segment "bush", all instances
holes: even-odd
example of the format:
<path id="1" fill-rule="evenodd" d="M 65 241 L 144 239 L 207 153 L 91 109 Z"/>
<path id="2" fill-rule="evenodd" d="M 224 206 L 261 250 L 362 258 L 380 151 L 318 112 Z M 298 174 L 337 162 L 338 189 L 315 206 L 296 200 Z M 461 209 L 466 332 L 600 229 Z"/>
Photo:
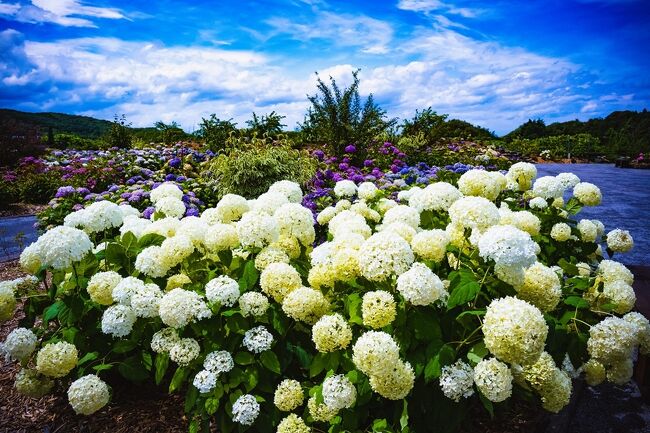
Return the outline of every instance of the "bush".
<path id="1" fill-rule="evenodd" d="M 202 174 L 214 185 L 219 197 L 229 193 L 241 195 L 250 198 L 257 196 L 266 191 L 270 185 L 279 180 L 291 180 L 303 185 L 312 178 L 315 172 L 316 161 L 306 152 L 292 149 L 291 143 L 284 141 L 271 142 L 265 139 L 253 138 L 250 142 L 240 139 L 236 142 L 235 146 L 226 153 L 219 156 L 211 162 L 207 171 Z"/>

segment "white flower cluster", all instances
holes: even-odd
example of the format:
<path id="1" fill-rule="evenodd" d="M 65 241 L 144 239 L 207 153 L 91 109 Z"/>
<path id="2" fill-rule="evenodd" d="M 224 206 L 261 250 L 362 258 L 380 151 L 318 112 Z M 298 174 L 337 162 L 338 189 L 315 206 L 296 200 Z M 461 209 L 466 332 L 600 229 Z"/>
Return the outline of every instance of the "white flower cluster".
<path id="1" fill-rule="evenodd" d="M 198 372 L 194 377 L 193 384 L 201 393 L 209 393 L 216 385 L 218 377 L 221 374 L 230 371 L 234 366 L 234 361 L 229 352 L 221 350 L 209 353 L 206 357 L 203 364 L 204 369 Z"/>
<path id="2" fill-rule="evenodd" d="M 410 206 L 419 211 L 447 211 L 453 203 L 461 198 L 462 194 L 457 188 L 450 184 L 445 182 L 437 182 L 429 185 L 422 189 L 417 189 L 413 188 L 407 191 L 413 191 L 407 199 Z"/>
<path id="3" fill-rule="evenodd" d="M 58 270 L 68 269 L 73 263 L 81 260 L 93 249 L 93 245 L 90 239 L 86 233 L 78 229 L 65 226 L 57 226 L 40 236 L 37 241 L 24 250 L 21 256 L 21 262 L 32 262 L 36 260 L 43 266 L 51 267 Z"/>
<path id="4" fill-rule="evenodd" d="M 472 367 L 468 364 L 460 360 L 459 359 L 456 363 L 444 366 L 441 371 L 439 382 L 441 390 L 446 397 L 458 402 L 459 402 L 461 398 L 470 398 L 474 393 L 473 385 L 474 383 L 474 372 Z"/>
<path id="5" fill-rule="evenodd" d="M 16 328 L 9 333 L 5 339 L 4 343 L 0 343 L 0 353 L 4 352 L 9 360 L 21 361 L 29 357 L 34 351 L 36 347 L 37 339 L 36 335 L 31 330 L 24 328 Z"/>
<path id="6" fill-rule="evenodd" d="M 628 231 L 619 229 L 611 230 L 607 235 L 607 247 L 614 252 L 622 253 L 630 251 L 634 246 L 634 242 L 632 237 Z"/>
<path id="7" fill-rule="evenodd" d="M 122 207 L 110 201 L 103 200 L 101 201 L 92 203 L 90 206 L 67 215 L 64 219 L 64 225 L 69 227 L 80 228 L 88 233 L 93 233 L 102 232 L 113 228 L 120 227 L 123 223 L 124 215 Z"/>
<path id="8" fill-rule="evenodd" d="M 331 410 L 338 411 L 345 408 L 349 408 L 355 403 L 357 394 L 356 389 L 350 380 L 345 376 L 341 374 L 326 378 L 322 386 L 322 392 L 324 404 L 328 406 Z"/>
<path id="9" fill-rule="evenodd" d="M 233 422 L 234 421 L 245 426 L 249 426 L 252 425 L 258 416 L 260 411 L 260 406 L 255 397 L 249 394 L 244 394 L 235 401 L 232 407 Z"/>
<path id="10" fill-rule="evenodd" d="M 131 307 L 125 305 L 117 304 L 108 307 L 103 313 L 101 323 L 101 328 L 103 333 L 111 335 L 115 337 L 124 337 L 130 334 L 137 319 L 135 313 Z"/>
<path id="11" fill-rule="evenodd" d="M 484 396 L 489 400 L 493 402 L 501 402 L 509 398 L 512 393 L 512 386 L 513 376 L 508 366 L 495 358 L 481 360 L 474 368 L 474 381 L 477 387 Z"/>
<path id="12" fill-rule="evenodd" d="M 260 353 L 270 349 L 273 342 L 273 336 L 264 326 L 260 325 L 245 332 L 243 343 L 244 347 L 251 352 L 256 353 Z"/>
<path id="13" fill-rule="evenodd" d="M 415 262 L 408 271 L 400 275 L 397 280 L 397 289 L 406 301 L 414 305 L 429 305 L 444 297 L 446 293 L 443 283 L 438 276 L 431 271 L 431 269 L 422 263 Z"/>
<path id="14" fill-rule="evenodd" d="M 71 384 L 67 393 L 69 402 L 73 409 L 78 414 L 89 415 L 95 413 L 107 404 L 110 398 L 110 392 L 107 384 L 95 375 L 87 375 L 78 379 Z"/>
<path id="15" fill-rule="evenodd" d="M 360 272 L 366 278 L 371 281 L 385 281 L 394 275 L 398 276 L 407 271 L 414 260 L 414 255 L 407 241 L 395 234 L 390 232 L 381 232 L 373 235 L 364 242 L 359 253 L 358 260 Z"/>
<path id="16" fill-rule="evenodd" d="M 213 314 L 200 295 L 195 292 L 179 288 L 175 288 L 164 295 L 160 301 L 159 311 L 160 317 L 165 325 L 176 328 L 181 328 L 194 321 L 210 318 Z"/>
<path id="17" fill-rule="evenodd" d="M 206 284 L 205 291 L 207 300 L 212 303 L 218 302 L 225 307 L 231 307 L 236 303 L 240 295 L 240 291 L 238 282 L 231 278 L 225 275 L 221 275 L 211 280 Z"/>

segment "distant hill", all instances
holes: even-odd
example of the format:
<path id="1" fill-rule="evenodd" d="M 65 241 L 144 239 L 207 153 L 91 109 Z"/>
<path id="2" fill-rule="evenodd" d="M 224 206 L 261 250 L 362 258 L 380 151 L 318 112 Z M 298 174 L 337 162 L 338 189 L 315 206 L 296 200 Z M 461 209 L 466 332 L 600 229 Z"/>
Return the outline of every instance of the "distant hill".
<path id="1" fill-rule="evenodd" d="M 601 144 L 607 148 L 611 153 L 624 155 L 635 156 L 642 152 L 650 152 L 650 112 L 645 109 L 641 111 L 616 111 L 603 118 L 596 118 L 585 121 L 575 120 L 564 122 L 558 122 L 547 125 L 542 119 L 529 120 L 503 137 L 507 142 L 516 138 L 529 139 L 564 135 L 589 134 L 599 139 Z"/>
<path id="2" fill-rule="evenodd" d="M 35 113 L 25 112 L 7 109 L 0 109 L 0 124 L 4 124 L 11 123 L 23 125 L 27 127 L 37 129 L 43 134 L 47 134 L 50 127 L 54 133 L 65 133 L 74 134 L 84 138 L 98 138 L 104 135 L 110 129 L 111 121 L 96 119 L 92 117 L 49 112 L 41 113 Z"/>

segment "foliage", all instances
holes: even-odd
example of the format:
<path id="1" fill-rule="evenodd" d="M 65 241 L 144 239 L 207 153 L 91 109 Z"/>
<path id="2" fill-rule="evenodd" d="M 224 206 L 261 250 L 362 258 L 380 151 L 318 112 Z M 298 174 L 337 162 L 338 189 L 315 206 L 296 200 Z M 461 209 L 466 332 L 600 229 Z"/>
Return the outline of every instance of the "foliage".
<path id="1" fill-rule="evenodd" d="M 250 141 L 239 139 L 232 148 L 216 157 L 203 174 L 209 183 L 214 185 L 218 190 L 219 197 L 229 193 L 237 194 L 247 197 L 254 197 L 266 191 L 270 185 L 277 181 L 285 179 L 304 184 L 312 177 L 315 171 L 315 161 L 304 151 L 292 149 L 291 143 L 285 140 L 271 142 L 267 139 L 261 139 L 253 137 Z"/>
<path id="2" fill-rule="evenodd" d="M 209 119 L 203 118 L 196 135 L 214 152 L 217 152 L 226 148 L 226 142 L 231 136 L 233 134 L 237 132 L 236 123 L 232 122 L 232 118 L 227 120 L 218 119 L 215 114 L 211 114 Z"/>
<path id="3" fill-rule="evenodd" d="M 613 156 L 611 150 L 601 145 L 599 139 L 589 134 L 577 134 L 573 135 L 549 136 L 532 139 L 522 139 L 516 138 L 504 145 L 505 147 L 531 157 L 539 155 L 543 152 L 548 155 L 548 159 L 559 159 L 573 157 L 583 157 L 588 158 L 594 155 L 602 155 Z"/>
<path id="4" fill-rule="evenodd" d="M 182 141 L 188 137 L 188 135 L 174 120 L 170 124 L 166 124 L 161 121 L 155 122 L 155 128 L 158 130 L 159 134 L 157 142 L 162 142 L 163 144 L 168 146 L 178 142 Z"/>
<path id="5" fill-rule="evenodd" d="M 108 145 L 103 140 L 97 139 L 93 139 L 81 137 L 75 134 L 67 133 L 58 133 L 52 135 L 52 143 L 50 143 L 50 139 L 48 135 L 48 146 L 55 147 L 61 149 L 76 149 L 83 150 L 108 148 Z"/>
<path id="6" fill-rule="evenodd" d="M 116 114 L 110 128 L 105 137 L 105 141 L 108 143 L 109 147 L 126 148 L 130 147 L 132 137 L 129 131 L 130 123 L 127 123 L 126 118 L 124 114 L 120 117 Z"/>
<path id="7" fill-rule="evenodd" d="M 305 141 L 331 146 L 335 155 L 342 155 L 345 147 L 350 144 L 356 144 L 362 146 L 367 146 L 377 137 L 388 130 L 396 123 L 396 119 L 387 119 L 386 112 L 375 103 L 371 93 L 363 104 L 359 93 L 358 70 L 353 72 L 353 82 L 349 87 L 341 89 L 334 79 L 330 77 L 331 88 L 318 76 L 318 94 L 307 97 L 311 104 L 301 128 L 305 135 Z"/>
<path id="8" fill-rule="evenodd" d="M 340 374 L 354 388 L 353 399 L 327 421 L 317 421 L 314 412 L 301 408 L 294 412 L 312 428 L 333 432 L 433 432 L 457 430 L 471 405 L 482 405 L 489 413 L 507 408 L 509 399 L 523 398 L 538 402 L 555 412 L 568 403 L 571 379 L 558 366 L 566 362 L 578 367 L 590 360 L 601 361 L 587 350 L 592 325 L 618 319 L 626 333 L 641 333 L 628 319 L 619 320 L 621 305 L 603 293 L 603 283 L 614 276 L 627 280 L 626 272 L 594 272 L 602 258 L 595 254 L 600 238 L 587 241 L 573 217 L 582 206 L 575 196 L 565 205 L 548 200 L 543 208 L 529 206 L 530 191 L 500 190 L 494 203 L 474 197 L 461 197 L 465 204 L 482 203 L 463 218 L 455 209 L 418 209 L 404 205 L 394 211 L 383 208 L 391 193 L 382 189 L 361 202 L 354 188 L 341 205 L 330 209 L 339 221 L 323 222 L 319 229 L 328 230 L 331 242 L 316 253 L 308 239 L 300 237 L 310 231 L 293 214 L 277 211 L 272 215 L 251 211 L 249 216 L 266 221 L 252 226 L 235 222 L 238 234 L 266 229 L 271 220 L 282 224 L 285 241 L 272 245 L 282 251 L 292 251 L 276 269 L 292 269 L 298 280 L 275 274 L 262 259 L 259 246 L 243 245 L 245 236 L 239 236 L 240 244 L 216 251 L 209 247 L 209 231 L 225 229 L 224 224 L 204 230 L 189 230 L 197 221 L 191 218 L 176 223 L 192 236 L 189 251 L 181 256 L 165 246 L 179 235 L 119 233 L 117 227 L 89 234 L 92 242 L 81 257 L 57 268 L 42 261 L 55 256 L 41 252 L 38 242 L 23 258 L 47 289 L 15 288 L 24 301 L 22 326 L 34 328 L 40 348 L 61 340 L 75 345 L 79 359 L 67 376 L 74 378 L 93 373 L 110 382 L 119 376 L 137 385 L 148 382 L 186 393 L 185 407 L 191 433 L 201 430 L 273 432 L 285 415 L 274 405 L 276 386 L 284 379 L 297 379 L 304 394 L 297 406 L 305 407 L 310 397 L 317 406 L 342 397 L 335 391 L 328 394 L 324 382 Z M 90 281 L 99 272 L 111 271 L 152 285 L 160 297 L 151 299 L 158 307 L 150 317 L 138 318 L 122 337 L 111 337 L 106 330 L 121 323 L 107 320 L 109 308 L 91 299 Z M 514 257 L 524 256 L 554 269 L 546 269 L 551 281 L 557 281 L 557 304 L 545 309 L 544 315 L 531 303 L 547 305 L 544 297 L 526 303 L 525 287 L 506 282 L 497 265 L 490 230 L 501 227 L 520 231 L 525 243 L 537 246 L 529 250 L 521 244 L 505 246 L 504 257 L 512 266 Z M 153 335 L 170 324 L 168 317 L 192 313 L 174 305 L 179 285 L 194 297 L 189 309 L 201 308 L 201 315 L 175 330 L 182 339 L 195 339 L 200 351 L 182 366 L 172 360 L 178 343 L 171 342 L 172 349 L 156 348 Z M 244 315 L 241 301 L 206 301 L 210 286 L 225 275 L 234 280 L 235 297 L 251 292 L 270 295 L 270 307 L 256 316 Z M 363 297 L 381 289 L 394 301 L 394 312 L 379 330 L 387 346 L 359 343 L 373 339 Z M 471 380 L 460 394 L 454 386 L 443 387 L 441 378 L 459 360 L 476 373 L 488 361 L 502 365 L 507 383 L 489 373 L 485 383 Z M 431 256 L 406 242 L 408 230 L 387 227 L 392 222 L 425 230 L 444 229 L 451 224 L 454 236 L 440 245 L 440 257 Z M 199 393 L 194 380 L 208 354 L 226 350 L 234 359 L 233 367 L 220 372 L 215 383 Z M 345 324 L 324 334 L 344 343 L 330 351 L 315 350 L 316 320 L 326 313 L 338 313 Z M 251 428 L 235 424 L 234 402 L 244 394 L 252 394 L 262 407 Z M 498 205 L 506 218 L 509 212 L 531 211 L 540 227 L 526 227 L 527 234 L 511 226 L 497 226 L 499 216 Z M 616 334 L 613 346 L 600 348 L 631 357 L 641 337 Z M 136 309 L 139 290 L 112 292 L 111 300 L 123 310 Z M 274 337 L 269 347 L 247 343 L 246 334 L 261 325 Z M 488 340 L 489 326 L 507 324 L 511 318 L 522 321 L 494 342 Z M 327 300 L 327 309 L 312 309 L 309 298 L 292 296 L 292 290 L 319 294 Z M 560 242 L 549 234 L 556 223 L 568 224 L 573 238 Z M 490 322 L 497 301 L 517 305 Z M 628 381 L 614 366 L 607 365 L 610 380 Z M 264 147 L 241 149 L 250 153 L 240 160 L 257 159 Z M 492 386 L 505 388 L 507 401 L 495 397 Z M 29 369 L 40 356 L 33 352 L 22 362 Z M 529 363 L 508 360 L 531 350 Z M 158 261 L 141 260 L 153 250 L 159 251 Z M 471 227 L 490 218 L 490 213 L 498 217 L 488 226 Z M 56 258 L 64 258 L 74 249 L 64 245 Z M 160 274 L 155 267 L 169 260 L 175 261 Z M 274 205 L 259 197 L 261 209 Z M 280 145 L 266 148 L 290 152 Z M 502 344 L 514 344 L 510 350 L 502 351 Z M 434 294 L 423 302 L 418 296 Z M 405 376 L 391 376 L 405 369 Z M 463 190 L 462 182 L 450 179 Z M 347 260 L 335 260 L 343 253 Z M 311 310 L 315 316 L 300 314 Z"/>
<path id="9" fill-rule="evenodd" d="M 279 115 L 274 110 L 270 114 L 259 116 L 254 112 L 252 114 L 252 119 L 246 121 L 248 128 L 247 134 L 250 136 L 255 136 L 261 138 L 277 139 L 282 132 L 285 125 L 281 123 L 286 116 Z"/>

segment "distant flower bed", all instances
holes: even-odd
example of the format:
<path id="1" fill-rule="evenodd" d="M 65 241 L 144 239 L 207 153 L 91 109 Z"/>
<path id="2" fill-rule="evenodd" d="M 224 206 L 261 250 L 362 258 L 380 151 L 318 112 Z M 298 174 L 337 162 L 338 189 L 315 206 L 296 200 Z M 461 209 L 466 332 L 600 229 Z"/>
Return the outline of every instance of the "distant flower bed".
<path id="1" fill-rule="evenodd" d="M 638 313 L 630 312 L 634 306 L 633 275 L 624 265 L 603 258 L 602 243 L 611 256 L 633 248 L 633 239 L 622 229 L 607 233 L 599 221 L 574 218 L 582 207 L 600 204 L 600 190 L 569 173 L 537 179 L 534 165 L 517 162 L 505 173 L 458 166 L 444 170 L 395 164 L 388 172 L 371 163 L 355 166 L 316 155 L 325 163 L 317 188 L 326 189 L 330 202 L 319 206 L 316 224 L 299 185 L 283 180 L 252 201 L 230 193 L 197 215 L 188 215 L 185 191 L 172 181 L 154 186 L 133 203 L 118 186 L 122 206 L 103 199 L 64 217 L 65 225 L 51 228 L 23 252 L 20 264 L 35 277 L 0 283 L 0 319 L 11 319 L 19 298 L 26 317 L 1 346 L 9 358 L 21 363 L 15 388 L 36 398 L 50 392 L 56 384 L 67 389 L 68 401 L 78 414 L 91 415 L 110 402 L 110 384 L 119 376 L 136 384 L 149 381 L 185 393 L 190 432 L 205 430 L 278 432 L 341 431 L 422 432 L 458 429 L 469 406 L 478 403 L 491 413 L 516 398 L 534 399 L 548 411 L 558 412 L 569 402 L 573 380 L 583 376 L 591 386 L 607 380 L 621 385 L 631 379 L 635 351 L 650 352 L 650 322 Z M 154 208 L 145 217 L 133 206 L 142 200 Z M 447 182 L 439 180 L 442 172 L 457 172 Z M 566 203 L 561 199 L 565 190 L 573 190 L 573 197 Z M 60 193 L 84 195 L 85 191 L 66 189 Z"/>

